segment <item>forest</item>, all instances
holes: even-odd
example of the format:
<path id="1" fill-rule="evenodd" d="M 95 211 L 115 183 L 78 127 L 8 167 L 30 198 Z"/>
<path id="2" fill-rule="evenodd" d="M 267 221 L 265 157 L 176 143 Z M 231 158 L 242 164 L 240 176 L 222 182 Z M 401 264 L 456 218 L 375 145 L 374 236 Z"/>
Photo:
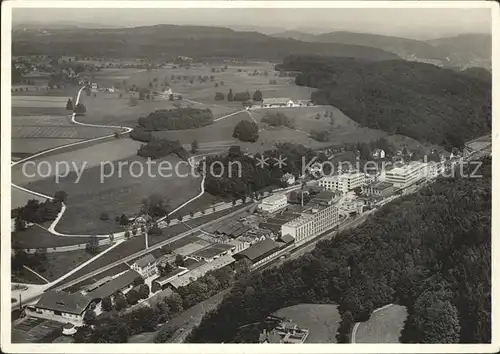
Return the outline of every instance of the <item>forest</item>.
<path id="1" fill-rule="evenodd" d="M 138 126 L 143 128 L 146 131 L 178 130 L 193 129 L 202 127 L 213 123 L 213 116 L 210 109 L 200 109 L 189 107 L 182 107 L 184 108 L 164 109 L 160 109 L 151 113 L 146 117 L 140 117 L 138 120 Z"/>
<path id="2" fill-rule="evenodd" d="M 398 55 L 375 48 L 355 45 L 332 43 L 310 43 L 289 39 L 275 38 L 255 32 L 239 32 L 226 28 L 216 27 L 160 25 L 130 28 L 110 29 L 68 29 L 60 30 L 54 29 L 41 37 L 37 31 L 18 31 L 13 34 L 13 55 L 63 55 L 68 54 L 82 56 L 113 57 L 123 58 L 138 57 L 160 58 L 164 60 L 173 60 L 180 55 L 196 58 L 224 57 L 233 58 L 280 60 L 291 53 L 302 54 L 312 53 L 320 55 L 333 55 L 341 57 L 347 57 L 366 58 L 372 60 L 397 59 Z"/>
<path id="3" fill-rule="evenodd" d="M 264 151 L 263 155 L 272 161 L 279 156 L 286 157 L 287 165 L 280 168 L 271 163 L 262 168 L 256 164 L 260 154 L 256 154 L 254 158 L 244 155 L 238 146 L 231 147 L 227 155 L 219 155 L 207 156 L 206 161 L 206 166 L 214 166 L 214 172 L 206 174 L 205 189 L 209 194 L 225 197 L 240 198 L 244 196 L 248 196 L 267 187 L 274 186 L 282 186 L 281 177 L 288 172 L 296 176 L 302 174 L 302 158 L 309 161 L 318 155 L 316 152 L 299 144 L 287 143 L 277 143 L 275 149 Z M 241 171 L 238 166 L 237 162 L 241 163 Z M 222 164 L 223 168 L 215 161 L 219 161 Z"/>
<path id="4" fill-rule="evenodd" d="M 301 71 L 295 81 L 297 85 L 314 87 L 321 89 L 311 94 L 312 101 L 317 104 L 327 104 L 335 106 L 352 119 L 364 126 L 414 138 L 420 141 L 426 141 L 443 146 L 449 151 L 454 147 L 461 149 L 466 141 L 491 131 L 491 73 L 488 81 L 483 74 L 480 79 L 469 71 L 464 73 L 427 64 L 400 60 L 390 60 L 378 62 L 338 58 L 328 58 L 316 56 L 289 56 L 276 68 L 280 70 Z"/>
<path id="5" fill-rule="evenodd" d="M 142 157 L 154 159 L 158 159 L 169 155 L 173 153 L 177 155 L 182 159 L 186 159 L 190 156 L 187 152 L 178 141 L 171 141 L 164 139 L 154 139 L 143 145 L 137 150 L 137 155 Z"/>
<path id="6" fill-rule="evenodd" d="M 462 177 L 458 174 L 453 177 L 443 177 L 414 194 L 402 197 L 380 209 L 363 224 L 353 229 L 344 230 L 333 239 L 321 241 L 311 253 L 260 273 L 255 273 L 238 280 L 218 308 L 207 314 L 187 340 L 192 343 L 251 342 L 253 338 L 243 338 L 238 334 L 240 326 L 264 320 L 266 316 L 281 308 L 301 303 L 337 303 L 343 320 L 337 335 L 337 342 L 347 342 L 349 333 L 354 323 L 367 320 L 374 309 L 390 303 L 397 303 L 407 307 L 409 314 L 399 341 L 407 343 L 490 343 L 491 336 L 491 158 L 485 158 L 479 171 L 481 178 Z"/>

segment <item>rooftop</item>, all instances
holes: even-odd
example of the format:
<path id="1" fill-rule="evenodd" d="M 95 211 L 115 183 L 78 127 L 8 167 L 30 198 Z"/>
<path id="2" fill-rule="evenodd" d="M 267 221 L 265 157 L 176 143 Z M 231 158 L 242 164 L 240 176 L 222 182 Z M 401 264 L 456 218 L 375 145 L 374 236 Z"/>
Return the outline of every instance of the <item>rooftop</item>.
<path id="1" fill-rule="evenodd" d="M 158 284 L 162 285 L 169 282 L 174 277 L 179 276 L 190 271 L 186 268 L 184 267 L 180 267 L 173 270 L 173 271 L 162 277 L 155 279 L 154 281 L 160 283 Z"/>
<path id="2" fill-rule="evenodd" d="M 237 258 L 245 257 L 254 262 L 255 262 L 263 258 L 277 250 L 279 248 L 279 244 L 273 240 L 269 239 L 265 239 L 234 255 L 236 259 Z"/>
<path id="3" fill-rule="evenodd" d="M 381 190 L 384 190 L 388 188 L 393 187 L 393 184 L 388 182 L 383 181 L 379 181 L 377 182 L 376 182 L 369 184 L 370 187 Z"/>
<path id="4" fill-rule="evenodd" d="M 87 295 L 95 299 L 101 299 L 110 296 L 116 292 L 121 290 L 132 284 L 138 278 L 142 278 L 139 273 L 133 270 L 129 270 L 110 281 L 89 293 Z"/>
<path id="5" fill-rule="evenodd" d="M 260 202 L 264 203 L 273 203 L 277 201 L 280 201 L 287 198 L 285 194 L 276 194 L 265 198 Z"/>
<path id="6" fill-rule="evenodd" d="M 264 98 L 262 102 L 264 104 L 286 104 L 292 99 L 288 98 Z"/>
<path id="7" fill-rule="evenodd" d="M 190 255 L 190 256 L 203 258 L 211 258 L 221 254 L 235 247 L 232 245 L 220 243 L 217 243 L 197 251 Z"/>
<path id="8" fill-rule="evenodd" d="M 204 264 L 170 281 L 170 284 L 177 289 L 177 288 L 188 285 L 188 284 L 204 275 L 208 272 L 214 270 L 219 269 L 235 262 L 235 259 L 229 255 L 224 256 L 220 257 L 213 261 L 208 263 L 205 262 Z"/>
<path id="9" fill-rule="evenodd" d="M 93 299 L 92 297 L 87 295 L 83 295 L 78 292 L 70 294 L 65 292 L 48 291 L 43 293 L 41 297 L 36 304 L 36 307 L 54 311 L 59 311 L 67 313 L 76 314 L 80 315 L 84 312 L 90 303 Z"/>
<path id="10" fill-rule="evenodd" d="M 135 264 L 141 268 L 143 268 L 151 264 L 156 262 L 156 258 L 151 254 L 147 254 L 146 256 L 142 258 L 135 262 Z"/>

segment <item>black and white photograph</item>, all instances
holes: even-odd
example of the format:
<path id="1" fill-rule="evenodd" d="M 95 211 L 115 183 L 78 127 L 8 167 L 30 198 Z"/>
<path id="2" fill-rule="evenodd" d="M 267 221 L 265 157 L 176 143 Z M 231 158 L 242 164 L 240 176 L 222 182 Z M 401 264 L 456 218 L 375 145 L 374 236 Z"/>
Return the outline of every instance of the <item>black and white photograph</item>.
<path id="1" fill-rule="evenodd" d="M 499 352 L 494 294 L 499 226 L 491 217 L 498 209 L 499 195 L 493 196 L 493 145 L 500 135 L 494 122 L 492 102 L 500 102 L 494 87 L 493 63 L 497 53 L 499 5 L 495 2 L 302 1 L 10 1 L 2 4 L 2 239 L 2 350 L 9 353 L 44 352 L 224 353 L 443 352 Z"/>

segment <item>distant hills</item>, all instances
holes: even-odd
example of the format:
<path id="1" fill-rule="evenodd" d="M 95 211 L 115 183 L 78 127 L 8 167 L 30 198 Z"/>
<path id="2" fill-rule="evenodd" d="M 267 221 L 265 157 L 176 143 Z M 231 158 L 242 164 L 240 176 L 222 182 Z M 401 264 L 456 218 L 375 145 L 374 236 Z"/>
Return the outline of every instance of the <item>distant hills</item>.
<path id="1" fill-rule="evenodd" d="M 224 57 L 254 59 L 281 60 L 287 55 L 296 54 L 308 54 L 376 60 L 399 59 L 396 54 L 377 48 L 358 45 L 339 43 L 320 43 L 300 41 L 293 39 L 272 37 L 256 32 L 242 32 L 220 27 L 161 25 L 129 28 L 105 29 L 93 29 L 75 28 L 55 29 L 40 31 L 17 31 L 13 33 L 12 47 L 13 55 L 68 55 L 130 57 L 145 57 L 169 59 L 180 55 L 197 58 L 204 57 Z"/>
<path id="2" fill-rule="evenodd" d="M 424 41 L 400 37 L 340 31 L 333 32 L 316 35 L 309 33 L 298 31 L 286 31 L 272 35 L 278 38 L 289 38 L 307 42 L 338 43 L 365 46 L 371 47 L 394 53 L 404 59 L 427 62 L 448 67 L 466 67 L 477 66 L 491 68 L 491 35 L 485 34 L 466 34 L 455 36 Z"/>

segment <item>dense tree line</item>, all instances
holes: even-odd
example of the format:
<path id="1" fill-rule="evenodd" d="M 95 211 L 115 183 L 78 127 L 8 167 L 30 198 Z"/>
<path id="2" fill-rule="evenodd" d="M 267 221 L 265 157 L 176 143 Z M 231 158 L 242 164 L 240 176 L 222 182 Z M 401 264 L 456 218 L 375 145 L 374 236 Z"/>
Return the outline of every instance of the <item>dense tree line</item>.
<path id="1" fill-rule="evenodd" d="M 237 123 L 233 130 L 233 137 L 238 139 L 244 142 L 255 142 L 258 140 L 259 134 L 258 135 L 259 130 L 256 123 L 245 120 L 241 120 L 241 121 Z"/>
<path id="2" fill-rule="evenodd" d="M 213 165 L 213 173 L 206 173 L 205 189 L 208 193 L 228 198 L 240 198 L 244 196 L 252 196 L 254 193 L 267 187 L 274 186 L 281 187 L 286 185 L 280 180 L 284 174 L 289 173 L 297 176 L 302 174 L 302 157 L 308 162 L 313 158 L 317 156 L 316 152 L 299 144 L 285 143 L 278 143 L 274 149 L 265 151 L 263 155 L 269 158 L 270 163 L 262 167 L 256 164 L 260 155 L 256 154 L 253 158 L 242 153 L 238 146 L 231 147 L 227 155 L 217 155 L 207 156 L 205 162 L 208 170 Z M 281 168 L 274 164 L 276 158 L 280 156 L 286 160 L 286 165 Z"/>
<path id="3" fill-rule="evenodd" d="M 151 113 L 146 117 L 140 117 L 138 120 L 138 126 L 143 128 L 146 131 L 178 130 L 191 129 L 199 128 L 213 123 L 213 116 L 210 109 L 201 109 L 189 107 L 182 107 L 184 108 L 164 109 L 157 110 Z"/>
<path id="4" fill-rule="evenodd" d="M 145 144 L 141 145 L 137 152 L 138 156 L 154 159 L 158 159 L 169 155 L 173 153 L 179 156 L 180 158 L 185 159 L 188 157 L 188 153 L 182 146 L 179 141 L 172 141 L 164 139 L 153 139 Z"/>
<path id="5" fill-rule="evenodd" d="M 409 313 L 401 340 L 405 342 L 436 343 L 489 343 L 491 337 L 491 158 L 485 158 L 479 172 L 484 176 L 478 179 L 464 177 L 442 178 L 414 194 L 403 197 L 383 207 L 363 224 L 353 229 L 343 231 L 333 239 L 321 241 L 311 253 L 261 273 L 252 274 L 249 279 L 237 282 L 218 308 L 205 316 L 200 325 L 187 339 L 191 342 L 233 342 L 240 326 L 264 320 L 266 316 L 280 308 L 301 303 L 337 303 L 343 319 L 338 337 L 338 341 L 347 341 L 347 334 L 355 322 L 367 320 L 374 309 L 389 303 L 398 303 L 408 307 Z"/>
<path id="6" fill-rule="evenodd" d="M 292 129 L 294 129 L 294 123 L 292 119 L 291 119 L 282 112 L 277 112 L 275 113 L 267 112 L 261 120 L 262 122 L 267 124 L 271 126 L 283 126 L 288 127 Z"/>
<path id="7" fill-rule="evenodd" d="M 321 89 L 311 94 L 311 100 L 317 104 L 330 104 L 340 109 L 348 116 L 362 125 L 396 134 L 401 134 L 420 140 L 442 145 L 448 150 L 455 146 L 462 150 L 465 141 L 491 131 L 491 80 L 477 79 L 471 75 L 440 68 L 432 65 L 407 61 L 393 60 L 378 62 L 366 62 L 358 60 L 332 59 L 311 56 L 305 57 L 292 56 L 286 58 L 280 68 L 288 70 L 297 70 L 303 72 L 295 79 L 296 85 L 315 87 Z"/>
<path id="8" fill-rule="evenodd" d="M 53 200 L 46 200 L 44 203 L 34 199 L 28 201 L 24 207 L 20 207 L 12 210 L 11 217 L 22 220 L 26 222 L 37 223 L 42 223 L 46 221 L 50 221 L 55 220 L 57 216 L 61 209 L 62 201 L 56 198 Z"/>

